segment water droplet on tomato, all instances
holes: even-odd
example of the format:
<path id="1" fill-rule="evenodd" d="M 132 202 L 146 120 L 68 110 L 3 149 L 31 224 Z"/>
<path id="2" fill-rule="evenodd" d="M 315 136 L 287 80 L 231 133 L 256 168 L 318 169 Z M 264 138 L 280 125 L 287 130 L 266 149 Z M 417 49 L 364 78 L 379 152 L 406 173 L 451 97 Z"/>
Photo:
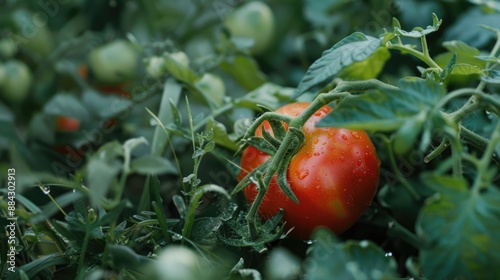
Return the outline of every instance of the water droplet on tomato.
<path id="1" fill-rule="evenodd" d="M 307 158 L 311 158 L 312 156 L 313 155 L 309 152 L 306 152 L 306 156 Z"/>
<path id="2" fill-rule="evenodd" d="M 319 156 L 321 154 L 319 152 L 315 152 L 314 155 L 315 156 Z"/>
<path id="3" fill-rule="evenodd" d="M 347 135 L 343 134 L 342 133 L 342 137 L 341 135 L 342 139 L 347 140 Z"/>
<path id="4" fill-rule="evenodd" d="M 358 160 L 357 163 L 358 166 L 361 166 L 362 164 L 362 160 Z"/>
<path id="5" fill-rule="evenodd" d="M 346 159 L 342 156 L 341 155 L 340 159 L 343 163 L 345 160 Z"/>
<path id="6" fill-rule="evenodd" d="M 318 140 L 320 139 L 317 138 L 313 139 L 312 143 L 313 141 L 313 144 L 316 144 L 320 141 Z"/>
<path id="7" fill-rule="evenodd" d="M 359 134 L 355 131 L 351 131 L 351 134 L 354 138 L 359 139 Z"/>
<path id="8" fill-rule="evenodd" d="M 301 170 L 296 174 L 299 180 L 303 180 L 304 179 L 309 175 L 309 171 L 306 169 L 302 169 L 304 170 Z"/>

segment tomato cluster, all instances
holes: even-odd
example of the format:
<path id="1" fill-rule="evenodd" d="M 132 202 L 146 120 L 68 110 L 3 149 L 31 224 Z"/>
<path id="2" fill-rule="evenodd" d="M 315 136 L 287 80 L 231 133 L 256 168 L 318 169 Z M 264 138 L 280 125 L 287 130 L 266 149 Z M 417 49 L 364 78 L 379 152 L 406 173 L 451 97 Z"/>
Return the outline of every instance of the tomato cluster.
<path id="1" fill-rule="evenodd" d="M 267 192 L 259 208 L 259 214 L 265 219 L 270 218 L 278 213 L 279 209 L 284 209 L 284 220 L 288 229 L 293 229 L 291 236 L 300 239 L 308 239 L 315 227 L 324 226 L 339 234 L 351 227 L 359 218 L 371 202 L 376 192 L 378 183 L 380 163 L 373 144 L 365 131 L 326 127 L 316 127 L 317 123 L 325 116 L 333 110 L 329 107 L 325 106 L 308 119 L 302 129 L 305 135 L 305 141 L 300 149 L 290 162 L 287 173 L 287 181 L 300 203 L 297 204 L 287 197 L 280 188 L 274 175 Z M 243 151 L 241 163 L 241 171 L 238 177 L 238 181 L 242 179 L 250 172 L 269 159 L 269 155 L 250 145 Z M 305 102 L 300 102 L 282 106 L 276 112 L 294 117 L 299 115 L 310 104 Z M 243 190 L 248 202 L 253 202 L 258 192 L 256 186 L 252 184 Z M 262 125 L 268 131 L 272 133 L 272 128 L 266 120 Z M 256 130 L 256 136 L 262 136 L 261 127 Z"/>

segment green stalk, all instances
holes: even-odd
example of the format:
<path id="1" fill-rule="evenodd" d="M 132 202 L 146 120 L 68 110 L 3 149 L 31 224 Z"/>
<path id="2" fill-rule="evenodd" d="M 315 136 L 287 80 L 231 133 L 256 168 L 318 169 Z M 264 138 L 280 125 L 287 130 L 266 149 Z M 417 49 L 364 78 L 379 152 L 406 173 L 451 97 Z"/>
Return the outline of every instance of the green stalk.
<path id="1" fill-rule="evenodd" d="M 478 168 L 478 172 L 473 185 L 472 190 L 473 194 L 478 195 L 482 189 L 485 189 L 489 187 L 489 183 L 487 174 L 488 168 L 490 164 L 492 158 L 495 153 L 496 146 L 500 143 L 500 122 L 498 122 L 494 130 L 490 140 L 484 152 L 482 157 L 479 162 Z"/>
<path id="2" fill-rule="evenodd" d="M 401 172 L 397 166 L 393 150 L 391 147 L 391 143 L 388 138 L 384 136 L 383 138 L 388 154 L 389 162 L 392 169 L 395 173 L 396 177 L 403 186 L 413 198 L 415 201 L 419 201 L 421 198 L 419 194 L 414 190 L 413 186 L 412 186 Z"/>

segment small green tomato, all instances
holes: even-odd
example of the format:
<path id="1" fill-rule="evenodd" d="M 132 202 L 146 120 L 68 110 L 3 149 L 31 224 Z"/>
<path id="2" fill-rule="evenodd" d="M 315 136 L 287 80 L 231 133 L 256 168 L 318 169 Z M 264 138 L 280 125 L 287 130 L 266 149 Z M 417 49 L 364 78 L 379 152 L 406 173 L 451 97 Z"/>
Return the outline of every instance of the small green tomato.
<path id="1" fill-rule="evenodd" d="M 12 103 L 20 103 L 25 100 L 28 94 L 32 81 L 32 75 L 29 68 L 26 64 L 22 62 L 17 60 L 11 59 L 2 66 L 0 66 L 0 92 L 3 99 L 8 101 Z"/>
<path id="2" fill-rule="evenodd" d="M 269 47 L 273 39 L 275 27 L 275 22 L 273 12 L 267 4 L 257 1 L 252 1 L 241 6 L 227 16 L 224 21 L 224 25 L 228 28 L 233 37 L 244 37 L 252 39 L 254 43 L 250 50 L 251 54 L 256 55 L 263 54 Z"/>
<path id="3" fill-rule="evenodd" d="M 397 131 L 393 134 L 392 139 L 393 143 L 392 144 L 393 150 L 396 155 L 405 155 L 410 152 L 415 145 L 417 140 L 417 138 L 420 134 L 423 124 L 423 120 L 417 119 L 410 119 L 405 121 Z"/>
<path id="4" fill-rule="evenodd" d="M 200 80 L 195 83 L 196 88 L 201 91 L 204 97 L 207 101 L 212 102 L 218 107 L 222 105 L 225 94 L 225 87 L 224 83 L 221 78 L 213 74 L 209 73 L 205 73 Z"/>
<path id="5" fill-rule="evenodd" d="M 135 76 L 138 64 L 138 55 L 132 44 L 123 40 L 117 40 L 92 50 L 88 57 L 90 69 L 96 78 L 98 80 L 104 83 L 111 84 L 117 84 L 129 80 Z"/>
<path id="6" fill-rule="evenodd" d="M 174 52 L 169 54 L 171 58 L 172 58 L 177 62 L 186 67 L 188 67 L 190 62 L 188 57 L 185 52 L 179 51 L 178 52 Z"/>
<path id="7" fill-rule="evenodd" d="M 183 280 L 202 279 L 201 263 L 198 255 L 188 248 L 176 245 L 166 247 L 159 253 L 157 262 L 155 268 L 156 279 L 167 280 Z"/>
<path id="8" fill-rule="evenodd" d="M 7 59 L 11 58 L 17 53 L 18 49 L 17 45 L 16 44 L 13 40 L 6 38 L 2 39 L 0 39 L 0 58 Z"/>

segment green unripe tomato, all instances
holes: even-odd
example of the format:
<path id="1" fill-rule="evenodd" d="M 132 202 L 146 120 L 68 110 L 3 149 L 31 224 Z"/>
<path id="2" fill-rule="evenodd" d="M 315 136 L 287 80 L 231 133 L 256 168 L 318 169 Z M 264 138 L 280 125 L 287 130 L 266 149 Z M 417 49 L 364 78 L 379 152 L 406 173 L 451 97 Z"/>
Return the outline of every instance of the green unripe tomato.
<path id="1" fill-rule="evenodd" d="M 16 54 L 18 50 L 17 46 L 13 40 L 5 38 L 0 40 L 0 58 L 7 59 L 11 58 Z"/>
<path id="2" fill-rule="evenodd" d="M 274 34 L 275 25 L 273 12 L 267 4 L 258 1 L 254 1 L 245 4 L 238 8 L 224 19 L 224 24 L 234 37 L 244 37 L 252 39 L 254 43 L 250 50 L 251 54 L 256 55 L 264 53 L 271 44 Z"/>
<path id="3" fill-rule="evenodd" d="M 174 52 L 169 54 L 171 58 L 172 58 L 177 62 L 186 67 L 188 67 L 190 62 L 188 57 L 185 52 L 179 51 L 178 52 Z"/>
<path id="4" fill-rule="evenodd" d="M 2 99 L 6 100 L 13 103 L 19 103 L 25 100 L 28 94 L 31 85 L 32 79 L 32 75 L 28 66 L 24 63 L 20 61 L 12 59 L 6 62 L 0 70 L 0 91 Z"/>
<path id="5" fill-rule="evenodd" d="M 167 247 L 160 252 L 155 267 L 155 278 L 163 280 L 183 280 L 202 279 L 201 264 L 198 255 L 188 248 L 176 245 L 172 245 Z"/>
<path id="6" fill-rule="evenodd" d="M 92 50 L 88 57 L 90 70 L 91 70 L 97 80 L 104 83 L 111 84 L 117 84 L 129 80 L 135 76 L 138 64 L 138 55 L 132 44 L 123 40 L 116 40 L 107 44 Z"/>
<path id="7" fill-rule="evenodd" d="M 147 61 L 146 67 L 146 71 L 151 75 L 156 78 L 159 78 L 162 74 L 166 73 L 166 69 L 164 65 L 165 61 L 164 57 L 158 56 L 152 56 L 154 57 L 150 57 Z M 166 54 L 166 55 L 170 56 L 172 59 L 180 64 L 185 67 L 189 67 L 189 63 L 190 63 L 188 56 L 183 52 L 179 51 L 177 52 Z"/>
<path id="8" fill-rule="evenodd" d="M 217 107 L 222 105 L 225 94 L 225 87 L 224 83 L 221 78 L 213 74 L 209 73 L 205 73 L 200 80 L 195 83 L 196 88 L 201 91 L 205 99 L 210 102 L 213 102 Z"/>
<path id="9" fill-rule="evenodd" d="M 420 133 L 423 125 L 423 120 L 417 119 L 410 119 L 405 121 L 392 137 L 392 144 L 393 150 L 396 155 L 404 155 L 408 153 L 414 147 L 416 140 Z"/>
<path id="10" fill-rule="evenodd" d="M 148 59 L 146 63 L 146 71 L 155 78 L 157 78 L 161 76 L 165 71 L 163 68 L 164 63 L 164 59 L 161 57 L 157 56 L 153 56 Z"/>

